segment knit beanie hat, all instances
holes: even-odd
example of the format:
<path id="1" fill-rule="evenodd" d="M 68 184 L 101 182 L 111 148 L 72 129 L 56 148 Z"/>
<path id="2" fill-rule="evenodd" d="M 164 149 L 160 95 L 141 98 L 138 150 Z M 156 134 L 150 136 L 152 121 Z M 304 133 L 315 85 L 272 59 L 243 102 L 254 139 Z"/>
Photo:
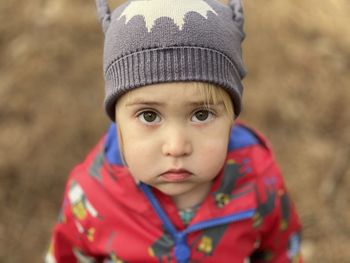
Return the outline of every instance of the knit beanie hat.
<path id="1" fill-rule="evenodd" d="M 119 97 L 130 90 L 150 84 L 183 81 L 198 81 L 211 83 L 221 86 L 230 94 L 233 102 L 235 115 L 238 116 L 241 110 L 241 101 L 243 88 L 241 80 L 246 74 L 242 59 L 241 43 L 244 39 L 243 26 L 244 21 L 241 0 L 231 0 L 228 6 L 214 0 L 129 0 L 117 8 L 111 14 L 107 0 L 96 0 L 98 16 L 105 34 L 104 51 L 105 103 L 106 114 L 115 122 L 115 105 Z"/>

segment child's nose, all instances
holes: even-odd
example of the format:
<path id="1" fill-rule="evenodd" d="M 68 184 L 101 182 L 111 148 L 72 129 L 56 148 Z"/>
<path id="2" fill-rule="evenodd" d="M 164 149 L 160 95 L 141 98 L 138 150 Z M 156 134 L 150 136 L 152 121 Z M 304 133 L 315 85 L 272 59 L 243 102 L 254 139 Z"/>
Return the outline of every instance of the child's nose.
<path id="1" fill-rule="evenodd" d="M 172 129 L 171 131 L 167 132 L 162 148 L 163 154 L 167 156 L 178 157 L 190 155 L 192 152 L 192 144 L 189 136 L 184 129 Z"/>

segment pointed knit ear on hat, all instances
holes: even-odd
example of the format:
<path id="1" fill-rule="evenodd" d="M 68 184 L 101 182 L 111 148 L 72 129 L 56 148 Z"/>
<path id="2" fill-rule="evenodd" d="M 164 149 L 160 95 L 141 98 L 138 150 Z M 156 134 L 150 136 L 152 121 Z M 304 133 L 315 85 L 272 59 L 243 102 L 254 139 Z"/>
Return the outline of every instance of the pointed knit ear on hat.
<path id="1" fill-rule="evenodd" d="M 111 17 L 110 14 L 110 9 L 108 5 L 108 0 L 96 0 L 97 14 L 99 20 L 102 26 L 103 31 L 105 34 L 109 26 Z"/>
<path id="2" fill-rule="evenodd" d="M 243 37 L 245 36 L 243 28 L 244 24 L 244 20 L 243 5 L 242 0 L 230 0 L 229 5 L 231 8 L 233 12 L 233 19 L 237 25 L 241 32 Z"/>

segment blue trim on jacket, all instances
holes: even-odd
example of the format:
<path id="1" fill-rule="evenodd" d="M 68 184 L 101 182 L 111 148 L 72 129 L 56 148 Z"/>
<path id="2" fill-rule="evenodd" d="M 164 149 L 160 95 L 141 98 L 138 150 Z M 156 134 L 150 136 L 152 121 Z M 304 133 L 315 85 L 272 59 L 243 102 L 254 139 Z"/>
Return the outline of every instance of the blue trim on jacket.
<path id="1" fill-rule="evenodd" d="M 230 138 L 228 147 L 228 151 L 232 151 L 240 149 L 246 147 L 248 147 L 262 143 L 260 141 L 253 131 L 246 127 L 238 124 L 234 126 L 231 130 Z M 119 149 L 119 144 L 116 132 L 117 132 L 115 123 L 111 124 L 107 133 L 105 148 L 105 153 L 108 160 L 110 164 L 122 166 L 124 165 L 122 159 Z"/>
<path id="2" fill-rule="evenodd" d="M 245 147 L 249 147 L 254 145 L 261 144 L 261 143 L 257 136 L 253 131 L 246 127 L 238 124 L 234 126 L 231 130 L 230 139 L 229 138 L 228 152 L 240 149 Z"/>
<path id="3" fill-rule="evenodd" d="M 105 151 L 106 157 L 109 163 L 113 165 L 115 165 L 124 166 L 121 155 L 119 149 L 119 145 L 116 126 L 113 122 L 110 126 L 106 136 Z"/>

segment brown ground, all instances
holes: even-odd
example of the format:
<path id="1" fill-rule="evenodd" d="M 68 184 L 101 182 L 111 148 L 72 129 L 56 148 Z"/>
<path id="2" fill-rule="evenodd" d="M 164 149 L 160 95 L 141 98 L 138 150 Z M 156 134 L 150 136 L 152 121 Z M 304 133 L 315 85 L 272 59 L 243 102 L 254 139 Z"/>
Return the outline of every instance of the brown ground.
<path id="1" fill-rule="evenodd" d="M 106 129 L 108 122 L 102 110 L 103 89 L 102 68 L 102 35 L 95 17 L 94 1 L 45 0 L 9 1 L 0 2 L 0 203 L 2 210 L 0 216 L 0 262 L 41 262 L 59 207 L 66 176 L 74 164 L 83 158 L 89 149 Z M 316 1 L 245 0 L 247 38 L 244 46 L 245 58 L 249 73 L 245 81 L 245 109 L 242 117 L 260 129 L 271 141 L 304 225 L 304 252 L 307 262 L 350 262 L 350 227 L 349 196 L 346 190 L 350 185 L 350 112 L 349 108 L 350 94 L 350 39 L 349 18 L 350 2 L 346 0 Z"/>

